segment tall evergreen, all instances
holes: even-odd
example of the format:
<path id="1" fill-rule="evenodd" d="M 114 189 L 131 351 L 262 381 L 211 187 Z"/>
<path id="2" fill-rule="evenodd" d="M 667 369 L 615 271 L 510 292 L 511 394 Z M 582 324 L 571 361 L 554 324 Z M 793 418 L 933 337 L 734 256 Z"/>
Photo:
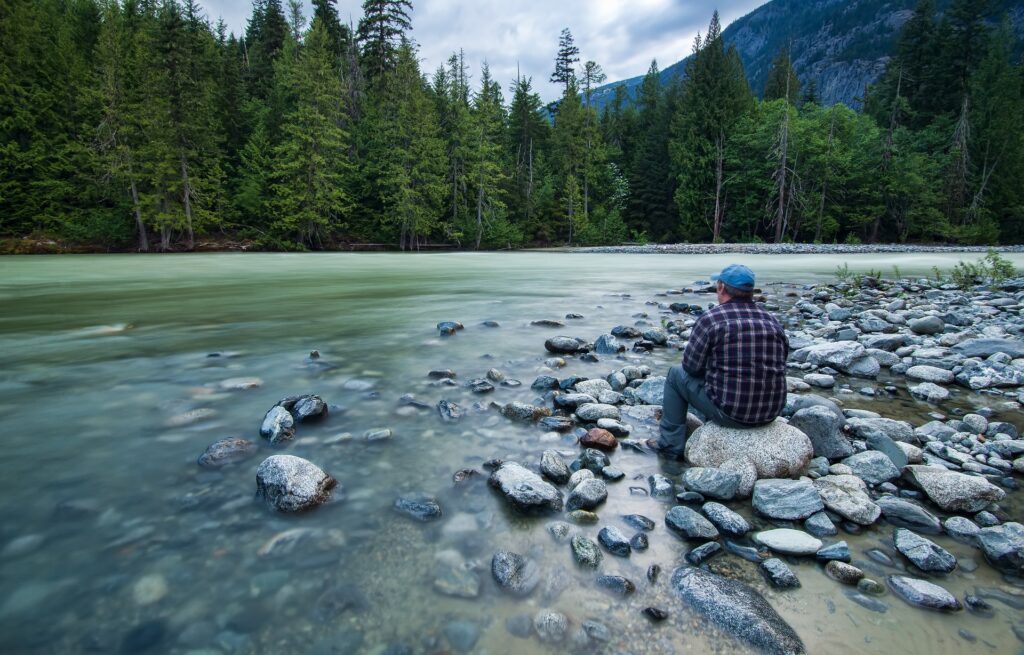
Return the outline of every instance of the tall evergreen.
<path id="1" fill-rule="evenodd" d="M 555 68 L 550 78 L 550 82 L 561 84 L 568 90 L 570 84 L 576 81 L 574 64 L 579 63 L 579 49 L 575 44 L 573 36 L 568 28 L 564 28 L 560 34 L 558 50 L 555 59 Z"/>
<path id="2" fill-rule="evenodd" d="M 792 64 L 788 47 L 784 46 L 779 51 L 773 60 L 766 81 L 763 96 L 764 100 L 768 101 L 780 98 L 787 98 L 791 104 L 796 104 L 800 96 L 800 83 Z"/>
<path id="3" fill-rule="evenodd" d="M 364 0 L 362 7 L 364 13 L 358 24 L 357 37 L 360 44 L 364 69 L 367 79 L 373 80 L 378 79 L 397 65 L 398 51 L 408 31 L 412 29 L 409 13 L 413 10 L 410 0 Z"/>

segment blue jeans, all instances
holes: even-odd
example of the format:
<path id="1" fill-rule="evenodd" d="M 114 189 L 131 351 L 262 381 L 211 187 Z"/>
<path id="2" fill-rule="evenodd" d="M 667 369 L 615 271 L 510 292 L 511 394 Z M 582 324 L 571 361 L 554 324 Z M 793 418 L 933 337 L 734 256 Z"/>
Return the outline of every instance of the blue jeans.
<path id="1" fill-rule="evenodd" d="M 738 423 L 722 412 L 707 395 L 704 378 L 691 375 L 680 365 L 670 367 L 665 383 L 662 417 L 659 424 L 660 430 L 659 447 L 671 456 L 682 457 L 687 436 L 686 416 L 691 407 L 707 421 L 711 421 L 724 427 L 735 428 L 748 428 L 749 426 Z"/>

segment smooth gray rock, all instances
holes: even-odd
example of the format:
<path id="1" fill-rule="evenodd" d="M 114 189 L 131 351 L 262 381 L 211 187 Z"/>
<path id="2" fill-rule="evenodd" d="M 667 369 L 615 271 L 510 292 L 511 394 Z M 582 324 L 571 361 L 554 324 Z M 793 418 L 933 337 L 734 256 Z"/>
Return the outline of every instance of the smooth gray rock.
<path id="1" fill-rule="evenodd" d="M 780 528 L 756 533 L 753 538 L 755 542 L 777 552 L 789 555 L 800 556 L 815 555 L 822 547 L 822 541 L 803 531 L 784 528 Z"/>
<path id="2" fill-rule="evenodd" d="M 511 420 L 526 423 L 533 422 L 551 414 L 550 409 L 538 407 L 530 404 L 514 401 L 502 406 L 500 411 L 502 415 Z"/>
<path id="3" fill-rule="evenodd" d="M 577 338 L 565 336 L 556 336 L 546 340 L 544 345 L 546 350 L 553 354 L 574 354 L 585 349 L 585 342 Z"/>
<path id="4" fill-rule="evenodd" d="M 888 576 L 887 581 L 891 589 L 904 600 L 910 604 L 922 608 L 943 611 L 953 611 L 960 610 L 962 606 L 956 598 L 950 592 L 936 584 L 924 580 L 903 576 Z"/>
<path id="5" fill-rule="evenodd" d="M 547 450 L 542 453 L 540 465 L 541 474 L 549 480 L 556 484 L 564 484 L 568 482 L 572 474 L 568 466 L 557 451 L 553 450 Z"/>
<path id="6" fill-rule="evenodd" d="M 850 468 L 857 477 L 872 485 L 877 485 L 899 477 L 900 473 L 890 458 L 883 453 L 876 451 L 868 450 L 851 456 L 841 461 Z"/>
<path id="7" fill-rule="evenodd" d="M 823 501 L 811 481 L 800 480 L 768 479 L 755 482 L 753 493 L 753 506 L 759 513 L 770 518 L 782 520 L 800 520 L 808 517 L 824 508 Z"/>
<path id="8" fill-rule="evenodd" d="M 953 538 L 966 543 L 975 544 L 980 527 L 970 520 L 964 517 L 958 516 L 952 516 L 943 521 L 943 527 L 946 533 Z"/>
<path id="9" fill-rule="evenodd" d="M 583 469 L 588 469 L 596 475 L 601 473 L 604 468 L 610 466 L 610 461 L 607 455 L 603 452 L 597 449 L 591 448 L 586 448 L 581 454 L 578 460 L 579 467 Z M 575 463 L 571 468 L 576 468 Z"/>
<path id="10" fill-rule="evenodd" d="M 992 502 L 998 502 L 1005 496 L 1005 492 L 980 476 L 972 476 L 948 470 L 919 465 L 912 465 L 905 468 L 912 480 L 921 488 L 931 501 L 947 512 L 965 512 L 972 513 L 980 511 Z"/>
<path id="11" fill-rule="evenodd" d="M 739 473 L 723 470 L 716 468 L 692 467 L 683 472 L 683 483 L 687 489 L 702 494 L 703 496 L 719 500 L 731 500 L 737 493 L 741 477 Z"/>
<path id="12" fill-rule="evenodd" d="M 879 434 L 887 437 L 894 441 L 914 443 L 915 439 L 913 427 L 909 423 L 883 418 L 850 418 L 846 424 L 846 429 L 855 437 L 861 439 L 869 439 L 872 435 Z"/>
<path id="13" fill-rule="evenodd" d="M 985 338 L 976 338 L 963 341 L 952 347 L 955 351 L 967 357 L 975 357 L 986 358 L 996 353 L 1004 353 L 1013 358 L 1024 357 L 1024 342 L 1017 339 Z"/>
<path id="14" fill-rule="evenodd" d="M 864 482 L 860 478 L 850 475 L 828 475 L 815 480 L 813 484 L 825 506 L 830 510 L 859 525 L 871 525 L 877 520 L 882 510 L 868 496 Z"/>
<path id="15" fill-rule="evenodd" d="M 536 587 L 540 580 L 540 574 L 538 566 L 532 559 L 510 551 L 499 551 L 493 555 L 491 566 L 492 575 L 500 588 L 512 595 L 521 597 L 529 595 Z"/>
<path id="16" fill-rule="evenodd" d="M 665 376 L 656 376 L 645 379 L 638 387 L 633 388 L 627 393 L 632 395 L 636 399 L 640 401 L 638 404 L 657 405 L 663 405 L 664 394 Z"/>
<path id="17" fill-rule="evenodd" d="M 862 344 L 850 341 L 841 341 L 813 345 L 795 352 L 793 357 L 798 361 L 805 361 L 816 367 L 831 367 L 849 375 L 871 378 L 877 375 L 880 369 L 878 362 L 869 356 Z"/>
<path id="18" fill-rule="evenodd" d="M 754 465 L 759 478 L 783 478 L 796 476 L 804 469 L 813 455 L 813 448 L 809 439 L 804 433 L 780 420 L 776 420 L 767 426 L 747 429 L 724 428 L 712 422 L 706 423 L 693 433 L 687 441 L 685 451 L 687 461 L 694 466 L 716 468 L 731 459 L 747 459 Z"/>
<path id="19" fill-rule="evenodd" d="M 894 545 L 897 550 L 924 572 L 950 573 L 956 567 L 957 563 L 954 556 L 933 542 L 904 528 L 897 528 L 894 534 Z"/>
<path id="20" fill-rule="evenodd" d="M 850 456 L 855 452 L 852 445 L 842 432 L 845 421 L 827 408 L 822 406 L 813 406 L 798 411 L 790 418 L 790 425 L 806 434 L 811 441 L 814 456 L 832 459 L 838 459 Z"/>
<path id="21" fill-rule="evenodd" d="M 751 530 L 750 524 L 740 515 L 722 504 L 714 502 L 707 502 L 702 506 L 702 510 L 705 515 L 717 528 L 721 532 L 731 536 L 738 537 L 742 536 Z"/>
<path id="22" fill-rule="evenodd" d="M 924 382 L 928 382 L 938 384 L 951 384 L 954 380 L 954 375 L 952 371 L 938 367 L 923 365 L 919 365 L 908 368 L 905 374 L 908 379 Z"/>
<path id="23" fill-rule="evenodd" d="M 527 514 L 541 514 L 562 511 L 563 499 L 558 489 L 528 469 L 515 462 L 505 462 L 491 474 L 488 481 L 490 485 L 498 490 L 515 510 Z"/>
<path id="24" fill-rule="evenodd" d="M 533 622 L 534 629 L 541 642 L 548 643 L 560 643 L 564 640 L 568 631 L 568 618 L 563 614 L 548 610 L 542 610 L 535 615 Z"/>
<path id="25" fill-rule="evenodd" d="M 820 538 L 838 534 L 838 530 L 825 511 L 814 514 L 806 519 L 804 523 L 805 530 L 814 536 Z"/>
<path id="26" fill-rule="evenodd" d="M 616 337 L 610 334 L 603 334 L 596 339 L 594 343 L 594 349 L 597 354 L 613 355 L 623 351 L 625 347 L 619 343 Z"/>
<path id="27" fill-rule="evenodd" d="M 713 524 L 695 510 L 685 506 L 675 506 L 668 511 L 665 517 L 665 523 L 667 527 L 677 534 L 687 539 L 697 539 L 708 540 L 717 539 L 719 535 L 718 531 Z"/>
<path id="28" fill-rule="evenodd" d="M 912 501 L 892 496 L 881 496 L 875 502 L 881 509 L 882 514 L 887 521 L 895 526 L 908 529 L 927 534 L 940 534 L 942 529 L 939 519 L 926 509 Z"/>
<path id="29" fill-rule="evenodd" d="M 655 498 L 666 499 L 674 497 L 674 486 L 671 480 L 663 475 L 655 473 L 647 477 L 650 491 L 650 497 Z"/>
<path id="30" fill-rule="evenodd" d="M 998 526 L 981 528 L 977 533 L 976 540 L 990 563 L 1000 570 L 1018 575 L 1024 572 L 1024 526 L 1016 522 L 1008 522 Z"/>
<path id="31" fill-rule="evenodd" d="M 620 411 L 616 406 L 608 404 L 596 403 L 587 403 L 576 408 L 575 414 L 580 420 L 588 422 L 595 422 L 600 419 L 605 418 L 616 420 L 620 419 Z"/>
<path id="32" fill-rule="evenodd" d="M 684 567 L 674 570 L 671 582 L 671 589 L 687 606 L 703 616 L 728 634 L 748 643 L 761 651 L 775 655 L 803 655 L 806 651 L 800 638 L 757 591 L 738 581 L 726 578 L 695 568 Z"/>
<path id="33" fill-rule="evenodd" d="M 882 453 L 886 455 L 897 469 L 901 470 L 909 461 L 906 448 L 916 448 L 905 442 L 901 442 L 895 441 L 884 435 L 879 433 L 872 433 L 866 440 L 868 448 Z"/>
<path id="34" fill-rule="evenodd" d="M 920 384 L 908 387 L 909 392 L 916 398 L 934 403 L 939 403 L 948 399 L 952 394 L 946 389 L 936 384 L 928 382 L 925 382 Z"/>
<path id="35" fill-rule="evenodd" d="M 925 335 L 930 335 L 939 334 L 943 332 L 945 328 L 945 323 L 939 316 L 927 316 L 920 318 L 908 321 L 908 326 L 914 334 Z"/>
<path id="36" fill-rule="evenodd" d="M 607 486 L 604 481 L 595 478 L 585 480 L 572 489 L 566 502 L 566 507 L 568 511 L 580 510 L 593 510 L 601 504 L 607 499 Z"/>

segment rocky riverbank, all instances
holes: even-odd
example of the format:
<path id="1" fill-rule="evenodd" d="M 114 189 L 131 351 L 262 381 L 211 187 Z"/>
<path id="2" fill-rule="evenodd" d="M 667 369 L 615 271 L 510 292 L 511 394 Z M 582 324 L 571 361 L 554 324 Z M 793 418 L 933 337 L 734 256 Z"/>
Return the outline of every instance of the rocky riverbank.
<path id="1" fill-rule="evenodd" d="M 773 594 L 799 594 L 807 562 L 815 563 L 843 595 L 870 612 L 888 612 L 896 599 L 916 611 L 969 612 L 978 617 L 977 634 L 1010 629 L 1024 642 L 1024 623 L 985 625 L 992 601 L 1024 608 L 1024 527 L 1010 507 L 1024 473 L 1024 413 L 1024 280 L 1013 280 L 999 290 L 980 287 L 969 292 L 923 279 L 785 288 L 757 298 L 785 324 L 791 345 L 789 395 L 782 418 L 767 428 L 737 432 L 693 421 L 686 465 L 667 465 L 646 448 L 642 437 L 655 435 L 664 378 L 642 360 L 654 354 L 681 351 L 704 304 L 671 302 L 674 295 L 709 293 L 706 287 L 671 290 L 647 303 L 652 311 L 598 335 L 571 334 L 572 319 L 537 321 L 536 328 L 568 333 L 537 339 L 541 371 L 528 387 L 496 367 L 468 379 L 448 368 L 423 372 L 437 400 L 425 402 L 408 393 L 398 400 L 404 411 L 428 415 L 451 431 L 475 416 L 533 427 L 551 447 L 478 462 L 451 475 L 456 490 L 474 489 L 487 479 L 494 501 L 521 518 L 535 540 L 551 540 L 593 588 L 631 606 L 654 629 L 680 629 L 695 618 L 754 649 L 774 653 L 803 653 L 806 640 L 773 608 Z M 603 648 L 624 633 L 642 639 L 636 625 L 620 625 L 550 607 L 573 582 L 539 549 L 502 549 L 467 560 L 483 520 L 448 506 L 442 495 L 416 489 L 396 496 L 393 510 L 417 523 L 436 525 L 450 549 L 439 552 L 432 587 L 441 596 L 466 599 L 502 592 L 526 611 L 507 620 L 510 635 L 582 651 Z M 308 510 L 322 503 L 345 502 L 314 454 L 310 460 L 272 454 L 257 470 L 257 494 L 275 511 Z M 301 424 L 325 418 L 329 407 L 318 395 L 284 399 L 268 411 L 260 432 L 267 442 L 283 448 L 303 433 Z M 967 545 L 1002 576 L 1005 590 L 986 588 L 958 595 L 947 588 L 955 575 L 968 575 L 980 565 L 972 558 L 958 558 L 934 540 L 942 537 Z M 234 465 L 252 456 L 256 444 L 242 440 L 215 443 L 200 458 L 200 466 Z M 459 618 L 444 627 L 445 641 L 456 652 L 475 652 L 482 626 Z M 501 330 L 496 321 L 467 327 L 455 320 L 438 323 L 439 337 L 457 344 L 464 330 Z M 665 552 L 676 555 L 650 565 L 637 577 L 616 564 L 647 552 Z M 930 421 L 910 422 L 889 414 L 900 402 L 928 407 Z M 383 428 L 323 444 L 392 441 L 392 430 Z M 606 371 L 594 377 L 558 374 L 575 360 Z M 616 486 L 628 486 L 628 497 L 648 503 L 644 512 L 626 511 Z M 876 547 L 853 549 L 847 540 L 877 534 Z M 520 400 L 488 402 L 498 388 L 520 394 Z M 850 407 L 871 399 L 878 411 Z M 974 630 L 960 629 L 965 642 L 978 639 Z M 752 563 L 761 574 L 753 579 L 744 567 Z M 371 386 L 351 389 L 373 395 Z"/>
<path id="2" fill-rule="evenodd" d="M 910 244 L 839 244 L 783 243 L 779 244 L 757 243 L 742 244 L 738 243 L 700 244 L 655 244 L 565 248 L 556 250 L 567 252 L 630 254 L 773 254 L 787 255 L 792 254 L 843 254 L 847 255 L 885 253 L 984 253 L 993 248 L 989 246 L 961 246 Z M 997 252 L 1017 253 L 1024 252 L 1024 244 L 994 247 Z"/>

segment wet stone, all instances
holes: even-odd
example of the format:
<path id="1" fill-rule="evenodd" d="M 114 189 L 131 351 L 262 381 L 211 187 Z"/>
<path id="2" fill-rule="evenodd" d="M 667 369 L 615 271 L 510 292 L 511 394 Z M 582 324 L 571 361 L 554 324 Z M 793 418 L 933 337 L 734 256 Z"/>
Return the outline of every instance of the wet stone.
<path id="1" fill-rule="evenodd" d="M 566 507 L 568 511 L 579 510 L 592 510 L 607 500 L 607 487 L 604 481 L 596 479 L 587 479 L 572 489 L 566 502 Z"/>
<path id="2" fill-rule="evenodd" d="M 531 559 L 510 551 L 498 551 L 492 558 L 491 568 L 492 576 L 501 588 L 508 593 L 515 596 L 525 596 L 530 594 L 536 587 L 540 580 L 540 573 L 537 564 Z"/>
<path id="3" fill-rule="evenodd" d="M 229 438 L 220 440 L 210 445 L 199 457 L 197 462 L 200 467 L 211 469 L 217 469 L 244 461 L 256 453 L 257 447 L 254 443 L 244 439 L 236 438 Z"/>
<path id="4" fill-rule="evenodd" d="M 910 604 L 921 608 L 944 611 L 955 611 L 961 609 L 959 601 L 943 587 L 924 580 L 903 576 L 887 576 L 887 582 L 894 593 Z"/>
<path id="5" fill-rule="evenodd" d="M 608 481 L 618 481 L 625 478 L 625 472 L 613 466 L 606 466 L 601 471 L 601 476 Z"/>
<path id="6" fill-rule="evenodd" d="M 742 536 L 751 530 L 751 526 L 742 516 L 719 503 L 713 502 L 707 502 L 702 506 L 702 510 L 705 515 L 721 532 L 731 536 L 738 537 Z"/>
<path id="7" fill-rule="evenodd" d="M 561 493 L 556 488 L 536 474 L 515 462 L 505 462 L 489 477 L 489 484 L 500 491 L 512 507 L 525 514 L 541 514 L 561 511 L 563 504 Z"/>
<path id="8" fill-rule="evenodd" d="M 804 527 L 806 531 L 816 537 L 824 537 L 838 535 L 838 530 L 826 513 L 822 511 L 814 514 L 806 519 L 804 523 Z"/>
<path id="9" fill-rule="evenodd" d="M 780 559 L 776 558 L 771 558 L 761 562 L 760 567 L 769 583 L 773 587 L 781 590 L 797 588 L 801 586 L 799 580 L 789 567 Z"/>
<path id="10" fill-rule="evenodd" d="M 857 583 L 857 587 L 860 592 L 872 595 L 881 595 L 885 593 L 885 586 L 876 581 L 868 578 L 861 578 Z"/>
<path id="11" fill-rule="evenodd" d="M 646 531 L 650 531 L 654 529 L 656 524 L 650 519 L 645 516 L 637 514 L 631 514 L 622 516 L 623 521 L 630 526 L 638 530 Z"/>
<path id="12" fill-rule="evenodd" d="M 665 517 L 665 523 L 668 528 L 685 539 L 695 539 L 708 540 L 717 539 L 719 535 L 718 531 L 712 523 L 691 508 L 683 506 L 675 506 L 669 510 Z"/>
<path id="13" fill-rule="evenodd" d="M 580 440 L 580 445 L 586 448 L 595 448 L 607 451 L 614 451 L 618 446 L 618 442 L 613 434 L 606 430 L 599 428 L 591 428 Z"/>
<path id="14" fill-rule="evenodd" d="M 587 537 L 580 535 L 572 536 L 571 543 L 571 547 L 575 561 L 582 567 L 587 568 L 596 569 L 604 558 L 597 544 Z"/>
<path id="15" fill-rule="evenodd" d="M 635 584 L 623 576 L 613 575 L 601 575 L 596 580 L 597 586 L 600 588 L 620 596 L 626 596 L 632 594 L 636 589 Z"/>
<path id="16" fill-rule="evenodd" d="M 895 526 L 908 529 L 927 534 L 941 534 L 942 528 L 939 519 L 926 509 L 911 501 L 889 496 L 882 496 L 876 500 L 876 504 L 881 508 L 883 517 L 890 523 Z"/>
<path id="17" fill-rule="evenodd" d="M 754 538 L 755 542 L 777 552 L 790 555 L 803 556 L 815 554 L 822 546 L 822 541 L 802 531 L 783 528 L 755 533 Z"/>
<path id="18" fill-rule="evenodd" d="M 555 541 L 560 543 L 568 540 L 572 529 L 571 525 L 563 521 L 554 521 L 547 524 L 546 528 L 555 540 Z"/>
<path id="19" fill-rule="evenodd" d="M 1024 573 L 1024 526 L 1016 522 L 1009 522 L 998 526 L 981 528 L 978 532 L 976 539 L 979 546 L 985 554 L 987 560 L 998 569 L 1006 572 L 1018 574 Z"/>
<path id="20" fill-rule="evenodd" d="M 480 637 L 480 627 L 474 622 L 467 620 L 455 620 L 450 622 L 445 626 L 444 631 L 445 636 L 454 651 L 461 653 L 468 653 L 472 651 Z"/>
<path id="21" fill-rule="evenodd" d="M 525 639 L 531 637 L 533 632 L 533 620 L 531 616 L 527 614 L 517 614 L 506 619 L 505 626 L 507 631 L 513 636 L 521 639 Z"/>
<path id="22" fill-rule="evenodd" d="M 828 562 L 825 567 L 826 573 L 833 579 L 841 583 L 851 585 L 856 585 L 864 577 L 864 573 L 858 568 L 849 564 L 840 561 L 834 560 Z"/>
<path id="23" fill-rule="evenodd" d="M 823 509 L 824 505 L 820 496 L 812 482 L 804 480 L 769 479 L 757 481 L 754 485 L 753 496 L 753 505 L 758 512 L 767 517 L 782 520 L 797 520 L 806 518 Z"/>
<path id="24" fill-rule="evenodd" d="M 165 621 L 158 619 L 143 622 L 130 629 L 124 636 L 121 643 L 121 653 L 141 653 L 150 651 L 163 641 L 167 632 Z"/>
<path id="25" fill-rule="evenodd" d="M 547 450 L 542 453 L 540 465 L 541 474 L 549 480 L 556 484 L 564 484 L 569 481 L 571 474 L 568 466 L 557 451 L 553 450 Z"/>
<path id="26" fill-rule="evenodd" d="M 820 561 L 839 561 L 849 563 L 851 560 L 851 554 L 847 542 L 840 541 L 823 547 L 815 553 L 815 557 Z"/>
<path id="27" fill-rule="evenodd" d="M 943 527 L 948 535 L 960 541 L 973 544 L 980 529 L 980 527 L 970 520 L 964 517 L 958 516 L 952 516 L 943 521 Z"/>
<path id="28" fill-rule="evenodd" d="M 686 555 L 686 559 L 692 566 L 699 566 L 711 558 L 723 551 L 722 546 L 717 542 L 707 542 L 690 551 Z"/>
<path id="29" fill-rule="evenodd" d="M 278 444 L 293 439 L 295 431 L 294 426 L 295 422 L 293 417 L 289 411 L 280 405 L 276 405 L 267 412 L 260 427 L 260 435 L 274 444 Z"/>
<path id="30" fill-rule="evenodd" d="M 628 557 L 631 552 L 630 542 L 622 532 L 615 527 L 608 526 L 601 529 L 598 535 L 598 541 L 607 551 L 613 555 L 621 557 Z"/>
<path id="31" fill-rule="evenodd" d="M 631 537 L 629 543 L 632 549 L 639 552 L 642 551 L 646 551 L 649 547 L 649 539 L 645 532 L 638 532 Z"/>
<path id="32" fill-rule="evenodd" d="M 287 455 L 274 455 L 263 461 L 257 469 L 257 497 L 262 498 L 271 507 L 282 512 L 294 512 L 306 510 L 326 502 L 329 498 L 331 490 L 338 484 L 335 479 L 311 462 L 298 457 Z"/>
<path id="33" fill-rule="evenodd" d="M 652 498 L 667 499 L 672 499 L 674 492 L 674 486 L 671 480 L 660 474 L 653 474 L 648 477 L 648 482 L 650 490 L 650 495 Z"/>
<path id="34" fill-rule="evenodd" d="M 442 510 L 436 498 L 424 492 L 415 492 L 401 496 L 394 501 L 394 509 L 401 514 L 418 521 L 425 522 L 436 520 L 442 517 Z"/>
<path id="35" fill-rule="evenodd" d="M 598 475 L 605 467 L 610 466 L 610 461 L 606 454 L 596 449 L 588 448 L 583 451 L 579 458 L 579 468 L 587 469 Z"/>
<path id="36" fill-rule="evenodd" d="M 451 422 L 457 421 L 462 418 L 465 414 L 464 410 L 457 404 L 453 402 L 445 400 L 440 400 L 436 407 L 439 415 L 444 421 Z"/>

